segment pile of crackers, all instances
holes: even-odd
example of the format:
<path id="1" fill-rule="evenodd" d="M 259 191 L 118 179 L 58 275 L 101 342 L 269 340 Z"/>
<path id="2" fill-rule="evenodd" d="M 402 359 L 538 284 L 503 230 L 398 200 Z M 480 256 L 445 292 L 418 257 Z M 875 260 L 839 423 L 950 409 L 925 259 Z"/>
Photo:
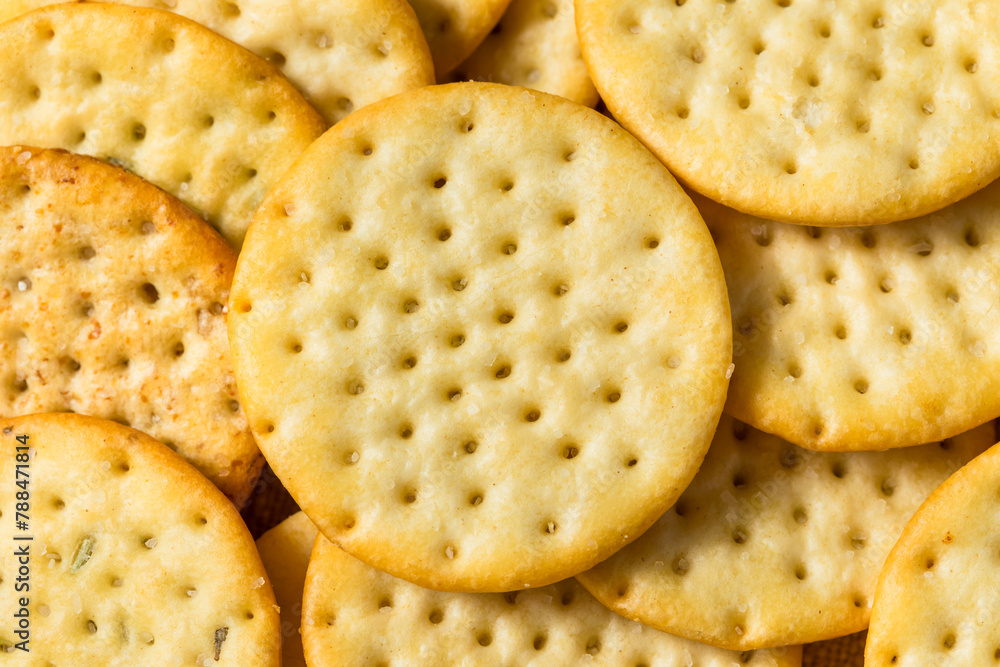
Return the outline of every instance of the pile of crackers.
<path id="1" fill-rule="evenodd" d="M 724 0 L 130 0 L 120 3 L 6 0 L 0 13 L 0 517 L 0 662 L 21 665 L 356 665 L 899 666 L 999 664 L 1000 478 L 1000 307 L 1000 4 L 970 0 Z"/>

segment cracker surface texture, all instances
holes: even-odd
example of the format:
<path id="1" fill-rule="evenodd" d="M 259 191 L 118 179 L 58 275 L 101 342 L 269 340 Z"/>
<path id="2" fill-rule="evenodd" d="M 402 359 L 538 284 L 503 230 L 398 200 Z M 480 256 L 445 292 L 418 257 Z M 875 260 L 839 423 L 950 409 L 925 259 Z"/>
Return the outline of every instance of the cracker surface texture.
<path id="1" fill-rule="evenodd" d="M 725 396 L 731 356 L 731 328 L 721 268 L 704 222 L 668 172 L 626 132 L 594 111 L 546 94 L 493 84 L 465 83 L 425 88 L 371 105 L 341 122 L 310 148 L 262 204 L 239 261 L 231 297 L 230 336 L 238 380 L 253 431 L 277 475 L 324 534 L 357 557 L 397 576 L 437 589 L 494 592 L 551 583 L 590 567 L 638 536 L 675 500 L 694 474 L 709 444 Z"/>
<path id="2" fill-rule="evenodd" d="M 0 25 L 0 119 L 0 145 L 24 144 L 65 149 L 105 159 L 150 181 L 190 205 L 238 249 L 255 209 L 280 175 L 326 126 L 322 118 L 272 65 L 199 24 L 170 12 L 105 3 L 66 4 L 36 10 Z"/>
<path id="3" fill-rule="evenodd" d="M 972 196 L 933 215 L 883 226 L 823 229 L 784 224 L 740 214 L 700 198 L 695 198 L 716 240 L 728 283 L 733 316 L 735 369 L 727 402 L 726 413 L 799 445 L 818 450 L 875 450 L 934 442 L 961 433 L 1000 414 L 1000 309 L 995 307 L 1000 275 L 1000 183 L 994 183 Z"/>
<path id="4" fill-rule="evenodd" d="M 414 88 L 434 83 L 434 70 L 427 44 L 412 8 L 405 0 L 283 0 L 240 0 L 236 3 L 210 0 L 118 0 L 121 4 L 169 10 L 193 20 L 248 49 L 277 67 L 331 125 L 353 110 L 382 98 Z M 5 0 L 0 7 L 0 22 L 11 19 L 32 9 L 53 4 L 52 0 Z"/>
<path id="5" fill-rule="evenodd" d="M 464 61 L 448 78 L 457 81 L 469 79 L 521 86 L 561 96 L 587 106 L 595 106 L 599 97 L 583 60 L 576 31 L 572 0 L 513 0 L 500 22 L 471 56 Z"/>
<path id="6" fill-rule="evenodd" d="M 500 19 L 511 0 L 409 0 L 428 43 L 434 64 L 437 78 L 441 79 L 474 51 Z"/>
<path id="7" fill-rule="evenodd" d="M 269 575 L 277 603 L 280 609 L 282 644 L 282 667 L 305 667 L 302 640 L 300 632 L 304 585 L 311 552 L 319 532 L 306 515 L 300 511 L 283 521 L 260 537 L 257 541 L 257 547 L 264 565 Z"/>
<path id="8" fill-rule="evenodd" d="M 602 602 L 622 615 L 674 634 L 735 650 L 742 650 L 814 642 L 859 631 L 867 626 L 876 582 L 884 560 L 910 517 L 933 490 L 954 471 L 985 450 L 996 440 L 993 422 L 943 443 L 886 452 L 822 453 L 805 450 L 724 416 L 701 470 L 675 505 L 642 537 L 578 579 Z"/>
<path id="9" fill-rule="evenodd" d="M 929 213 L 970 194 L 1000 175 L 1000 44 L 1000 4 L 973 0 L 932 0 L 916 3 L 852 0 L 833 3 L 822 0 L 741 0 L 737 2 L 576 0 L 577 21 L 584 57 L 602 97 L 617 119 L 645 143 L 683 183 L 723 204 L 770 219 L 818 225 L 882 224 Z"/>
<path id="10" fill-rule="evenodd" d="M 11 480 L 0 487 L 0 538 L 7 544 L 27 547 L 30 591 L 17 593 L 13 585 L 22 565 L 13 547 L 0 552 L 0 571 L 6 584 L 0 591 L 0 613 L 11 620 L 26 596 L 30 625 L 30 654 L 12 647 L 18 640 L 6 622 L 2 631 L 3 659 L 14 664 L 46 665 L 155 665 L 280 666 L 279 620 L 274 598 L 252 539 L 234 506 L 204 477 L 165 446 L 139 431 L 97 418 L 66 414 L 43 414 L 0 421 L 0 453 Z M 16 493 L 23 490 L 13 484 L 15 463 L 22 465 L 30 497 L 26 531 L 15 528 Z M 31 541 L 14 541 L 29 534 Z"/>
<path id="11" fill-rule="evenodd" d="M 404 664 L 408 665 L 497 664 L 534 666 L 588 664 L 629 667 L 637 665 L 698 665 L 702 667 L 762 666 L 800 667 L 802 649 L 794 647 L 763 651 L 731 652 L 672 636 L 610 613 L 572 579 L 541 588 L 511 593 L 443 593 L 425 589 L 374 569 L 358 561 L 321 537 L 316 543 L 308 573 L 303 611 L 303 636 L 309 664 Z"/>
<path id="12" fill-rule="evenodd" d="M 239 507 L 247 500 L 264 460 L 255 444 L 239 402 L 226 331 L 226 305 L 237 257 L 221 236 L 176 199 L 135 176 L 98 160 L 54 150 L 25 147 L 0 147 L 0 417 L 46 412 L 80 412 L 128 424 L 168 444 L 220 487 Z"/>
<path id="13" fill-rule="evenodd" d="M 1000 612 L 1000 591 L 995 584 L 998 575 L 996 527 L 1000 521 L 1000 447 L 995 446 L 954 474 L 931 495 L 907 525 L 901 537 L 890 554 L 878 583 L 866 647 L 865 665 L 870 667 L 895 666 L 901 667 L 994 665 L 1000 655 L 1000 632 L 996 620 Z"/>

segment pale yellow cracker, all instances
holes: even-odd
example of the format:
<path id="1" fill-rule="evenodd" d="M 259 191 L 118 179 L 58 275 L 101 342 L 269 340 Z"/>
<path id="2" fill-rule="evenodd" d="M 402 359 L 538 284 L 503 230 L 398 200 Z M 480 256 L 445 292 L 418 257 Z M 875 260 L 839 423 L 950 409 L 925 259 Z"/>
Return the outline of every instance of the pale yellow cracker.
<path id="1" fill-rule="evenodd" d="M 298 512 L 268 531 L 257 540 L 257 547 L 272 584 L 277 602 L 280 608 L 282 647 L 282 667 L 305 667 L 302 640 L 300 633 L 304 586 L 310 555 L 319 531 L 303 512 Z"/>
<path id="2" fill-rule="evenodd" d="M 995 665 L 1000 659 L 1000 589 L 996 584 L 1000 570 L 997 528 L 1000 521 L 1000 447 L 995 446 L 954 474 L 931 495 L 908 524 L 890 554 L 878 582 L 866 647 L 865 665 L 869 667 L 902 667 Z"/>
<path id="3" fill-rule="evenodd" d="M 522 86 L 558 95 L 587 106 L 595 106 L 598 96 L 582 58 L 574 19 L 573 0 L 513 0 L 500 22 L 474 53 L 461 64 L 449 77 L 453 80 L 475 80 Z"/>
<path id="4" fill-rule="evenodd" d="M 421 89 L 371 105 L 341 122 L 310 148 L 268 197 L 253 222 L 234 279 L 230 333 L 237 375 L 250 423 L 271 465 L 298 503 L 326 536 L 369 564 L 416 583 L 446 590 L 501 591 L 556 582 L 595 564 L 635 538 L 671 505 L 696 471 L 712 436 L 728 381 L 732 335 L 723 279 L 713 244 L 696 210 L 664 168 L 626 132 L 594 111 L 550 95 L 496 84 L 460 83 Z"/>
<path id="5" fill-rule="evenodd" d="M 433 63 L 425 39 L 411 7 L 405 0 L 197 0 L 117 0 L 123 4 L 169 10 L 192 19 L 241 45 L 275 65 L 323 115 L 328 123 L 334 124 L 353 110 L 382 98 L 414 88 L 434 83 Z M 52 0 L 5 0 L 0 7 L 0 23 L 33 9 L 52 4 Z"/>
<path id="6" fill-rule="evenodd" d="M 724 416 L 701 470 L 675 505 L 642 537 L 578 579 L 604 604 L 626 617 L 675 634 L 733 650 L 741 650 L 813 642 L 863 630 L 867 625 L 876 581 L 889 550 L 918 506 L 949 474 L 988 448 L 996 439 L 993 422 L 948 441 L 905 450 L 836 454 L 807 451 Z"/>
<path id="7" fill-rule="evenodd" d="M 500 19 L 511 0 L 409 0 L 415 12 L 428 43 L 435 67 L 436 76 L 441 79 L 474 51 Z"/>
<path id="8" fill-rule="evenodd" d="M 316 543 L 307 575 L 303 613 L 303 640 L 310 665 L 400 664 L 405 665 L 533 665 L 540 666 L 586 664 L 631 667 L 646 665 L 696 665 L 700 667 L 801 666 L 801 648 L 793 647 L 762 651 L 730 652 L 663 633 L 609 612 L 572 579 L 537 589 L 503 594 L 443 593 L 425 589 L 366 566 L 321 537 Z"/>
<path id="9" fill-rule="evenodd" d="M 5 620 L 0 630 L 1 663 L 24 665 L 93 665 L 129 667 L 140 665 L 280 666 L 279 623 L 274 597 L 252 539 L 234 506 L 203 476 L 166 447 L 139 431 L 92 417 L 47 414 L 0 421 L 0 452 L 6 476 L 0 491 L 0 537 L 5 547 L 0 553 L 0 610 Z M 18 615 L 27 612 L 27 635 L 17 635 Z M 28 586 L 18 592 L 14 586 L 19 577 Z M 25 640 L 26 653 L 16 646 Z"/>
<path id="10" fill-rule="evenodd" d="M 166 443 L 201 470 L 240 507 L 247 500 L 264 460 L 255 444 L 238 399 L 226 333 L 226 306 L 237 255 L 215 231 L 177 200 L 135 176 L 100 161 L 59 151 L 25 147 L 0 148 L 0 417 L 69 410 L 94 415 L 133 426 Z"/>
<path id="11" fill-rule="evenodd" d="M 799 445 L 820 450 L 872 450 L 926 443 L 959 434 L 1000 414 L 1000 308 L 995 307 L 1000 271 L 995 251 L 1000 247 L 1000 182 L 936 214 L 879 227 L 823 229 L 777 223 L 734 212 L 701 199 L 696 200 L 717 242 L 729 288 L 734 328 L 734 374 L 725 410 L 731 415 Z"/>
<path id="12" fill-rule="evenodd" d="M 323 131 L 325 122 L 275 68 L 242 48 L 190 20 L 169 12 L 101 3 L 55 5 L 31 12 L 0 25 L 0 144 L 23 144 L 63 148 L 106 159 L 139 175 L 178 197 L 205 217 L 237 250 L 254 211 L 267 191 L 309 143 Z"/>
<path id="13" fill-rule="evenodd" d="M 727 0 L 576 0 L 577 22 L 584 55 L 598 89 L 617 119 L 645 143 L 684 184 L 730 207 L 772 219 L 820 225 L 880 224 L 929 213 L 970 194 L 1000 175 L 1000 14 L 1000 3 L 971 0 L 929 0 L 922 2 L 885 2 L 881 0 Z"/>

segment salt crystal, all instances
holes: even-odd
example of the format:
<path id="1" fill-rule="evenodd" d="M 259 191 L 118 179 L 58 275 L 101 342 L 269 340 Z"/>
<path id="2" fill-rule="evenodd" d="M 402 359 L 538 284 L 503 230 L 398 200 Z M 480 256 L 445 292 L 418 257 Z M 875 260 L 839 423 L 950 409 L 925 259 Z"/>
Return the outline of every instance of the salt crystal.
<path id="1" fill-rule="evenodd" d="M 186 593 L 188 597 L 193 597 L 197 595 L 197 590 L 195 589 L 187 589 Z"/>
<path id="2" fill-rule="evenodd" d="M 251 585 L 251 590 L 255 590 L 265 585 L 265 579 L 262 577 L 258 577 Z"/>
<path id="3" fill-rule="evenodd" d="M 448 546 L 445 551 L 447 558 L 452 559 L 454 558 L 455 552 L 453 548 L 454 547 Z"/>
<path id="4" fill-rule="evenodd" d="M 379 45 L 378 49 L 380 53 L 384 56 L 388 55 L 392 48 L 392 44 L 389 40 L 385 40 Z"/>
<path id="5" fill-rule="evenodd" d="M 472 103 L 470 99 L 466 98 L 462 102 L 459 109 L 460 114 L 465 115 L 470 112 L 472 107 Z"/>
<path id="6" fill-rule="evenodd" d="M 731 363 L 728 367 L 726 371 L 726 379 L 730 379 L 735 369 L 735 364 Z"/>
<path id="7" fill-rule="evenodd" d="M 18 290 L 22 292 L 28 291 L 31 286 L 30 280 L 26 279 L 20 279 L 17 284 Z"/>
<path id="8" fill-rule="evenodd" d="M 287 216 L 292 216 L 295 211 L 295 205 L 291 203 L 287 203 L 283 205 L 284 211 Z"/>
<path id="9" fill-rule="evenodd" d="M 143 543 L 146 547 L 151 549 L 155 547 L 157 543 L 157 538 L 153 537 L 148 539 Z"/>
<path id="10" fill-rule="evenodd" d="M 972 353 L 977 357 L 983 357 L 985 354 L 985 345 L 980 341 L 978 341 L 970 347 Z"/>
<path id="11" fill-rule="evenodd" d="M 101 468 L 106 472 L 110 470 L 111 466 L 110 462 L 108 461 L 103 461 L 101 464 Z"/>
<path id="12" fill-rule="evenodd" d="M 747 604 L 743 603 L 739 605 L 738 604 L 738 609 L 741 613 L 745 613 L 747 610 Z"/>
<path id="13" fill-rule="evenodd" d="M 332 42 L 327 34 L 321 33 L 318 37 L 316 41 L 316 45 L 320 48 L 329 48 L 332 44 Z"/>
<path id="14" fill-rule="evenodd" d="M 31 152 L 25 151 L 16 156 L 16 161 L 18 165 L 24 165 L 32 156 Z"/>
<path id="15" fill-rule="evenodd" d="M 75 613 L 80 614 L 83 610 L 82 600 L 80 594 L 75 594 L 73 597 L 73 606 Z"/>

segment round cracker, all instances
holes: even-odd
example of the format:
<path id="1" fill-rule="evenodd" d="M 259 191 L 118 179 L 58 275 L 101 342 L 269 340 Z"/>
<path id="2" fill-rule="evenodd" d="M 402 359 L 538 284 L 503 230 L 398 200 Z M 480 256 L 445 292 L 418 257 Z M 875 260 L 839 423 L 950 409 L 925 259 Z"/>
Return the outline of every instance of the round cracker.
<path id="1" fill-rule="evenodd" d="M 1000 271 L 993 249 L 1000 247 L 1000 181 L 934 215 L 873 228 L 818 229 L 779 223 L 742 214 L 696 197 L 718 246 L 729 288 L 733 319 L 735 369 L 725 411 L 745 422 L 804 447 L 829 451 L 873 450 L 922 444 L 950 437 L 1000 415 L 1000 314 L 995 297 Z"/>
<path id="2" fill-rule="evenodd" d="M 193 20 L 234 41 L 277 67 L 331 125 L 355 109 L 391 95 L 434 83 L 434 70 L 427 44 L 412 8 L 405 0 L 283 0 L 240 0 L 236 2 L 209 0 L 116 0 L 121 4 L 169 10 Z M 32 9 L 53 4 L 52 0 L 6 0 L 0 8 L 0 22 L 11 19 Z"/>
<path id="3" fill-rule="evenodd" d="M 950 474 L 988 448 L 997 439 L 993 422 L 939 444 L 884 452 L 820 453 L 806 450 L 753 429 L 724 415 L 702 468 L 676 504 L 644 536 L 578 578 L 600 601 L 621 615 L 671 633 L 735 651 L 814 642 L 859 631 L 867 627 L 876 581 L 888 552 L 921 502 Z"/>
<path id="4" fill-rule="evenodd" d="M 226 332 L 226 304 L 237 255 L 216 232 L 176 199 L 133 175 L 100 161 L 59 151 L 26 147 L 0 147 L 0 417 L 64 410 L 90 414 L 133 426 L 168 444 L 219 486 L 239 507 L 247 501 L 263 462 L 239 403 Z"/>
<path id="5" fill-rule="evenodd" d="M 305 514 L 300 511 L 286 519 L 257 539 L 257 547 L 266 570 L 269 574 L 277 603 L 280 609 L 282 644 L 282 667 L 305 667 L 302 640 L 300 633 L 304 586 L 311 553 L 319 531 Z"/>
<path id="6" fill-rule="evenodd" d="M 599 98 L 582 58 L 574 19 L 573 0 L 513 0 L 498 24 L 471 56 L 465 60 L 449 78 L 454 81 L 467 80 L 487 81 L 526 87 L 561 96 L 587 106 L 594 106 Z"/>
<path id="7" fill-rule="evenodd" d="M 251 537 L 235 508 L 210 482 L 168 448 L 139 431 L 93 417 L 44 414 L 0 421 L 0 452 L 9 475 L 0 492 L 0 537 L 8 547 L 0 555 L 0 566 L 5 584 L 0 593 L 0 611 L 11 620 L 25 598 L 29 615 L 31 664 L 170 665 L 280 665 L 279 619 L 272 591 Z M 13 646 L 20 639 L 7 622 L 0 632 L 8 653 L 23 654 Z M 26 577 L 30 588 L 19 593 L 13 585 L 17 576 Z M 14 551 L 27 548 L 27 564 Z M 27 521 L 27 529 L 16 528 L 15 519 Z M 27 493 L 29 501 L 16 499 L 15 493 Z"/>
<path id="8" fill-rule="evenodd" d="M 936 665 L 940 667 L 995 664 L 1000 654 L 1000 632 L 996 620 L 1000 611 L 1000 591 L 995 584 L 998 574 L 996 527 L 1000 521 L 1000 447 L 995 446 L 954 474 L 931 495 L 909 522 L 890 554 L 878 582 L 866 648 L 865 664 L 874 667 L 890 666 L 909 667 Z"/>
<path id="9" fill-rule="evenodd" d="M 541 93 L 492 84 L 463 83 L 425 88 L 379 102 L 344 119 L 313 146 L 270 194 L 252 224 L 234 281 L 230 337 L 240 387 L 252 428 L 276 474 L 324 534 L 357 557 L 397 576 L 441 590 L 498 591 L 556 582 L 600 561 L 636 537 L 673 503 L 701 463 L 725 396 L 731 350 L 728 304 L 715 249 L 698 213 L 667 171 L 626 132 L 593 110 Z"/>
<path id="10" fill-rule="evenodd" d="M 444 593 L 428 590 L 368 567 L 321 537 L 316 542 L 308 569 L 303 606 L 303 640 L 310 665 L 356 664 L 456 665 L 461 664 L 568 665 L 590 661 L 595 664 L 634 667 L 638 665 L 697 665 L 701 667 L 768 666 L 800 667 L 801 648 L 793 647 L 764 651 L 730 652 L 669 635 L 615 615 L 602 606 L 573 579 L 533 590 L 502 594 Z"/>
<path id="11" fill-rule="evenodd" d="M 879 224 L 926 214 L 965 197 L 1000 175 L 1000 34 L 994 28 L 1000 21 L 1000 5 L 972 0 L 932 0 L 916 3 L 886 3 L 880 0 L 854 0 L 832 3 L 821 0 L 740 0 L 736 2 L 625 0 L 576 0 L 577 20 L 584 56 L 599 91 L 616 118 L 646 144 L 686 185 L 730 207 L 771 219 L 819 225 Z"/>
<path id="12" fill-rule="evenodd" d="M 268 190 L 306 146 L 325 129 L 324 121 L 281 74 L 267 62 L 199 24 L 170 12 L 105 3 L 65 4 L 42 8 L 0 25 L 0 118 L 0 145 L 24 144 L 59 148 L 103 158 L 140 175 L 193 207 L 238 250 L 253 213 Z"/>
<path id="13" fill-rule="evenodd" d="M 413 8 L 428 43 L 434 64 L 437 78 L 441 79 L 474 51 L 498 22 L 511 0 L 408 0 Z"/>

